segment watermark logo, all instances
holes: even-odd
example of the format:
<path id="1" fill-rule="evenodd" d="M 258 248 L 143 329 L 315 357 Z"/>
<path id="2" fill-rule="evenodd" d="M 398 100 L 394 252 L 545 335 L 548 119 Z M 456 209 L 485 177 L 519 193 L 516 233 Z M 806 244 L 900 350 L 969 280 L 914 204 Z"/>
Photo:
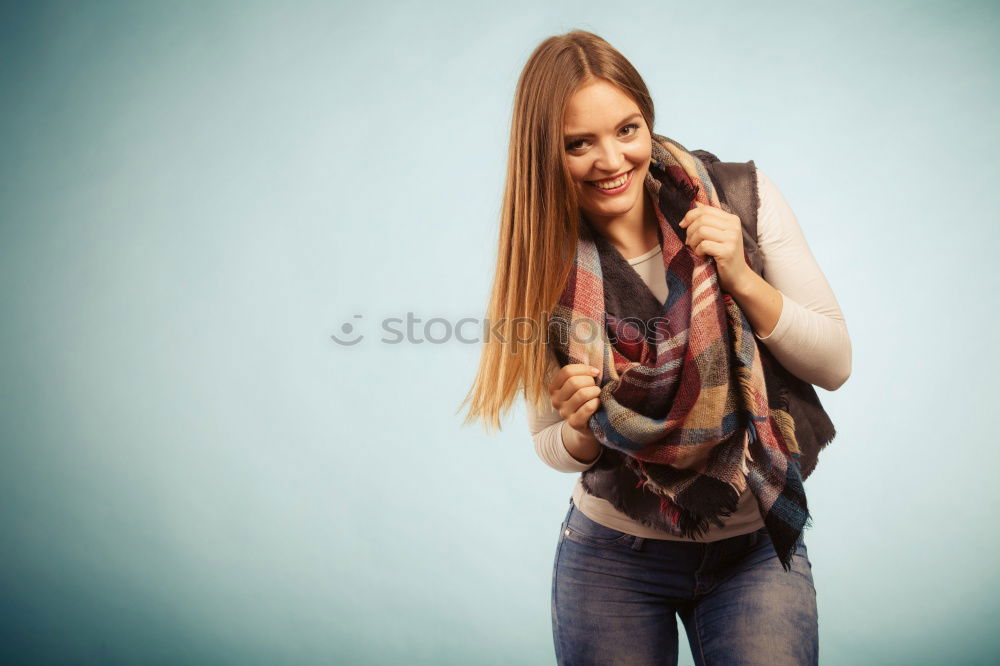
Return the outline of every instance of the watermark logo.
<path id="1" fill-rule="evenodd" d="M 425 319 L 407 311 L 403 317 L 385 317 L 369 327 L 382 334 L 377 343 L 394 345 L 403 344 L 426 344 L 437 345 L 455 342 L 463 344 L 480 344 L 494 339 L 503 344 L 515 343 L 521 345 L 533 343 L 540 340 L 546 343 L 557 341 L 563 345 L 572 341 L 587 345 L 606 336 L 611 343 L 637 343 L 643 339 L 652 342 L 667 335 L 667 318 L 660 316 L 645 320 L 635 317 L 619 318 L 607 314 L 602 327 L 593 319 L 579 318 L 572 322 L 561 316 L 543 314 L 542 320 L 525 317 L 493 320 L 488 318 L 464 317 L 455 320 L 438 316 Z M 355 314 L 329 336 L 339 346 L 353 347 L 367 338 L 363 324 L 363 315 Z"/>
<path id="2" fill-rule="evenodd" d="M 351 322 L 346 322 L 340 326 L 340 332 L 348 339 L 342 339 L 336 334 L 331 334 L 331 338 L 338 344 L 345 346 L 352 346 L 358 344 L 364 338 L 363 334 L 356 334 L 354 324 Z M 357 314 L 353 315 L 353 319 L 361 319 L 362 315 Z M 356 335 L 356 337 L 349 337 Z"/>

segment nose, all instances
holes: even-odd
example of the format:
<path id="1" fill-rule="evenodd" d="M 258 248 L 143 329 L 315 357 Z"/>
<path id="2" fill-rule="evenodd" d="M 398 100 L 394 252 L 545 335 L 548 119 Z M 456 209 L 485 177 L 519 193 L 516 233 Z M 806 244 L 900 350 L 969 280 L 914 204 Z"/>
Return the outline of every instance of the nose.
<path id="1" fill-rule="evenodd" d="M 600 143 L 598 158 L 594 161 L 594 168 L 605 175 L 613 175 L 619 172 L 625 161 L 623 151 L 614 139 L 608 139 Z"/>

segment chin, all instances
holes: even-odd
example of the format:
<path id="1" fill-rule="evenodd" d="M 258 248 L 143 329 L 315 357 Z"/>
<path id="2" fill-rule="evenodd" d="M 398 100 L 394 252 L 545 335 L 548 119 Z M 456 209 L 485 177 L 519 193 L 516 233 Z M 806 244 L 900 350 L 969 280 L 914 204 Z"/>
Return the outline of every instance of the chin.
<path id="1" fill-rule="evenodd" d="M 622 215 L 626 213 L 634 207 L 637 203 L 638 197 L 632 197 L 626 201 L 604 202 L 593 202 L 592 197 L 584 209 L 585 212 L 608 217 Z"/>

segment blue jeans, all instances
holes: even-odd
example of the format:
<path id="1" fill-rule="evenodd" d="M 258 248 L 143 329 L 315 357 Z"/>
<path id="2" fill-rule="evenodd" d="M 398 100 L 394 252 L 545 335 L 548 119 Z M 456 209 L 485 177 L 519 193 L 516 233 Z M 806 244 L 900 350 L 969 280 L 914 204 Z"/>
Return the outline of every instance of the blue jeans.
<path id="1" fill-rule="evenodd" d="M 800 536 L 789 572 L 783 570 L 765 529 L 712 542 L 696 542 L 641 538 L 600 525 L 578 510 L 570 498 L 570 506 L 560 531 L 552 583 L 552 622 L 557 662 L 561 665 L 676 665 L 678 658 L 677 613 L 684 624 L 695 663 L 700 666 L 759 665 L 774 666 L 818 664 L 818 619 L 815 590 L 805 543 Z"/>

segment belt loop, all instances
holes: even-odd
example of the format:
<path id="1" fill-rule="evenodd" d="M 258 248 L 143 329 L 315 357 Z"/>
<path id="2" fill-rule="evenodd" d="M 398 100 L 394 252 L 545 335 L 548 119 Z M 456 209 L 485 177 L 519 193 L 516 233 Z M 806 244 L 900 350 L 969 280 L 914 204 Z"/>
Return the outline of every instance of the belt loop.
<path id="1" fill-rule="evenodd" d="M 635 536 L 631 547 L 633 550 L 640 551 L 643 549 L 643 545 L 645 540 L 643 537 Z"/>

